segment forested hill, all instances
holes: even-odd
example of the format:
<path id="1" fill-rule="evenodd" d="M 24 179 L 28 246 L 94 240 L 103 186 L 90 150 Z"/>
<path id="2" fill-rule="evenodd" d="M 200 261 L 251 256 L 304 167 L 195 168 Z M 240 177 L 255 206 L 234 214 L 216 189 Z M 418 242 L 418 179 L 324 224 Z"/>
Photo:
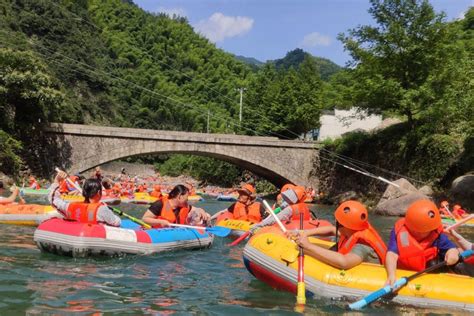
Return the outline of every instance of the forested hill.
<path id="1" fill-rule="evenodd" d="M 278 69 L 282 69 L 287 70 L 291 67 L 297 68 L 304 60 L 306 58 L 314 58 L 315 62 L 319 67 L 320 77 L 324 80 L 328 80 L 330 76 L 331 76 L 343 69 L 333 62 L 328 59 L 319 57 L 315 57 L 299 48 L 295 49 L 295 50 L 288 52 L 284 58 L 279 59 L 272 61 Z"/>
<path id="2" fill-rule="evenodd" d="M 0 102 L 0 110 L 5 114 L 0 120 L 0 134 L 3 143 L 10 143 L 3 157 L 15 157 L 1 163 L 1 169 L 10 173 L 18 168 L 20 158 L 14 154 L 23 145 L 23 151 L 28 153 L 29 132 L 35 125 L 39 128 L 49 121 L 108 125 L 160 129 L 206 132 L 209 112 L 211 132 L 238 133 L 263 135 L 274 134 L 293 138 L 318 124 L 317 117 L 305 118 L 293 115 L 299 106 L 296 95 L 309 91 L 308 100 L 320 100 L 321 90 L 319 69 L 312 59 L 289 72 L 283 71 L 276 73 L 273 64 L 256 73 L 248 66 L 233 55 L 219 49 L 204 37 L 196 33 L 185 18 L 171 18 L 163 14 L 156 15 L 144 11 L 130 1 L 112 0 L 51 1 L 47 0 L 0 1 L 0 71 L 8 75 L 1 78 L 1 92 L 7 102 Z M 239 124 L 239 87 L 246 88 L 244 115 L 245 124 Z M 318 114 L 322 105 L 319 101 L 308 104 L 300 103 L 307 109 L 311 107 Z M 285 95 L 266 96 L 268 86 L 285 92 Z M 290 85 L 299 85 L 303 82 L 302 91 L 292 91 Z"/>

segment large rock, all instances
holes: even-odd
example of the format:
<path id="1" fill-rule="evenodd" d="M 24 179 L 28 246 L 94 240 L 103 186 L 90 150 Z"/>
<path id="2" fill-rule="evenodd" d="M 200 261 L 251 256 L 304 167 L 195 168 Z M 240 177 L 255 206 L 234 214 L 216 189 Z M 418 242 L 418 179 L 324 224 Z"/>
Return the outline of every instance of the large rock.
<path id="1" fill-rule="evenodd" d="M 474 174 L 466 174 L 468 175 L 461 176 L 455 179 L 452 184 L 450 191 L 450 195 L 452 200 L 457 204 L 461 204 L 465 208 L 470 209 L 474 209 Z"/>
<path id="2" fill-rule="evenodd" d="M 419 192 L 420 193 L 428 196 L 432 196 L 434 193 L 434 192 L 430 185 L 426 185 L 422 187 L 418 190 Z"/>
<path id="3" fill-rule="evenodd" d="M 374 209 L 375 213 L 383 215 L 396 216 L 404 216 L 409 205 L 417 200 L 422 199 L 430 199 L 427 195 L 423 194 L 416 189 L 407 179 L 402 178 L 393 182 L 399 185 L 398 188 L 392 185 L 389 185 L 377 205 Z"/>
<path id="4" fill-rule="evenodd" d="M 392 185 L 388 185 L 382 197 L 379 202 L 379 204 L 384 202 L 398 198 L 410 193 L 417 193 L 418 191 L 416 187 L 412 185 L 409 181 L 403 178 L 402 178 L 392 182 L 399 185 L 399 189 L 398 187 Z"/>
<path id="5" fill-rule="evenodd" d="M 422 199 L 431 200 L 428 196 L 418 193 L 409 193 L 405 195 L 394 199 L 388 200 L 378 204 L 374 209 L 375 213 L 383 215 L 394 216 L 404 216 L 406 212 L 409 205 L 418 200 Z"/>

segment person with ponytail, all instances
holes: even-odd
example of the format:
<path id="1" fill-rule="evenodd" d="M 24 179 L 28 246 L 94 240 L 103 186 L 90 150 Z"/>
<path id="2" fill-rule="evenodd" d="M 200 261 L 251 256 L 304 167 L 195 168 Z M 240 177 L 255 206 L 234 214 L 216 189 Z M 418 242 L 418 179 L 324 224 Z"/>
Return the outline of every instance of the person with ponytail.
<path id="1" fill-rule="evenodd" d="M 66 179 L 67 175 L 65 172 L 58 172 L 53 183 L 50 188 L 50 192 L 48 196 L 51 205 L 57 209 L 63 216 L 67 220 L 75 221 L 92 224 L 102 223 L 111 226 L 119 227 L 121 223 L 121 219 L 110 210 L 106 204 L 100 202 L 102 195 L 102 190 L 101 181 L 96 178 L 90 178 L 85 181 L 82 189 L 82 193 L 84 197 L 84 202 L 69 202 L 62 200 L 59 188 L 59 184 Z"/>
<path id="2" fill-rule="evenodd" d="M 210 219 L 210 215 L 201 208 L 194 207 L 188 204 L 189 189 L 183 185 L 176 185 L 169 193 L 167 197 L 162 197 L 153 203 L 143 216 L 142 219 L 145 223 L 149 224 L 155 227 L 168 227 L 170 223 L 202 226 L 206 226 L 206 225 Z"/>

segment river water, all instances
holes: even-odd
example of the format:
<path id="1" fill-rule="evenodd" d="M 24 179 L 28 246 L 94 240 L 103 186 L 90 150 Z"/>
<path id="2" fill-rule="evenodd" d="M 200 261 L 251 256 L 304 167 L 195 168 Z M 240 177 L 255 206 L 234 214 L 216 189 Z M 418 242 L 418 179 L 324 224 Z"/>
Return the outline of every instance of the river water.
<path id="1" fill-rule="evenodd" d="M 211 249 L 196 251 L 180 251 L 149 256 L 131 256 L 120 258 L 100 258 L 76 259 L 41 253 L 33 241 L 34 227 L 0 225 L 0 315 L 20 314 L 36 315 L 51 314 L 60 315 L 74 313 L 89 315 L 131 314 L 186 315 L 190 314 L 209 315 L 240 315 L 245 314 L 298 315 L 294 311 L 295 298 L 293 294 L 274 290 L 256 279 L 245 269 L 242 260 L 243 245 L 231 248 L 227 245 L 231 240 L 217 237 Z M 346 303 L 324 299 L 314 299 L 307 302 L 305 314 L 333 314 L 348 313 L 345 309 Z M 422 313 L 445 314 L 451 311 L 423 310 L 386 304 L 379 305 L 366 309 L 365 313 L 377 314 L 382 313 L 398 314 L 408 312 L 414 314 Z M 396 219 L 371 215 L 372 224 L 379 229 L 383 238 L 387 240 L 391 228 Z M 195 204 L 206 209 L 212 214 L 226 207 L 231 203 L 208 200 Z M 312 207 L 321 218 L 332 220 L 333 207 L 316 205 Z M 147 207 L 121 204 L 119 208 L 139 217 Z M 36 200 L 42 203 L 46 200 Z"/>

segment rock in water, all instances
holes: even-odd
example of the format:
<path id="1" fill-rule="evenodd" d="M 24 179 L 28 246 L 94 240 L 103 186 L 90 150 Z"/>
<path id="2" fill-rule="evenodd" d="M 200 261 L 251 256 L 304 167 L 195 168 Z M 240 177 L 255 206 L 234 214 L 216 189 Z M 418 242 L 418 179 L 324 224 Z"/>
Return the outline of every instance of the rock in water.
<path id="1" fill-rule="evenodd" d="M 393 182 L 401 186 L 398 188 L 392 185 L 388 185 L 388 186 L 382 197 L 377 205 L 374 209 L 375 213 L 383 215 L 396 216 L 404 216 L 409 205 L 417 200 L 424 199 L 431 199 L 426 195 L 416 189 L 407 179 L 402 178 Z"/>
<path id="2" fill-rule="evenodd" d="M 453 202 L 456 202 L 453 204 L 461 204 L 464 208 L 473 210 L 474 206 L 474 174 L 466 174 L 455 179 L 452 183 L 451 189 L 450 190 L 450 194 Z"/>

